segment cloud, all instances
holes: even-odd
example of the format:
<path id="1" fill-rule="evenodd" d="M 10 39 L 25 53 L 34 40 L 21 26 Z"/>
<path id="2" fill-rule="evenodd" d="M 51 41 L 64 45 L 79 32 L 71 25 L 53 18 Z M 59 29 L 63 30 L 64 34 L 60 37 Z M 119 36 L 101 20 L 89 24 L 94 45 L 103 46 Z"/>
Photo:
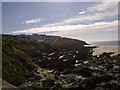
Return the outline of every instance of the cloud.
<path id="1" fill-rule="evenodd" d="M 87 25 L 77 30 L 63 31 L 58 32 L 54 33 L 51 34 L 53 35 L 57 35 L 65 37 L 73 38 L 81 40 L 84 40 L 90 43 L 90 42 L 97 41 L 105 41 L 118 40 L 118 21 L 116 20 L 112 22 L 101 22 L 89 25 Z"/>
<path id="2" fill-rule="evenodd" d="M 39 18 L 37 19 L 33 19 L 25 21 L 25 24 L 37 23 L 42 21 L 44 20 Z M 22 22 L 21 24 L 23 24 Z"/>
<path id="3" fill-rule="evenodd" d="M 55 31 L 59 31 L 57 32 L 64 31 L 71 31 L 72 30 L 77 31 L 78 30 L 82 32 L 80 33 L 86 32 L 86 30 L 89 30 L 90 32 L 96 30 L 94 29 L 99 30 L 97 29 L 101 30 L 106 28 L 110 28 L 111 31 L 111 27 L 117 25 L 118 21 L 116 20 L 112 22 L 99 22 L 92 24 L 84 25 L 80 24 L 76 25 L 66 25 L 58 26 L 44 27 L 31 28 L 29 29 L 20 30 L 12 32 L 12 33 L 16 34 L 25 33 L 29 34 L 34 33 L 46 32 Z"/>
<path id="4" fill-rule="evenodd" d="M 84 13 L 86 12 L 82 11 L 78 13 L 79 15 L 86 14 Z"/>
<path id="5" fill-rule="evenodd" d="M 98 12 L 107 10 L 111 9 L 116 10 L 118 8 L 117 5 L 119 3 L 115 2 L 101 2 L 101 4 L 98 4 L 88 8 L 87 10 L 91 12 L 100 11 Z"/>
<path id="6" fill-rule="evenodd" d="M 90 23 L 93 22 L 95 22 L 101 20 L 108 19 L 108 20 L 118 15 L 118 3 L 116 2 L 102 2 L 100 3 L 99 3 L 90 7 L 89 7 L 83 12 L 79 12 L 79 14 L 83 14 L 84 13 L 84 15 L 80 16 L 82 15 L 77 15 L 71 18 L 66 19 L 59 22 L 48 24 L 43 26 L 54 26 L 65 25 L 77 23 L 85 23 L 86 21 Z"/>

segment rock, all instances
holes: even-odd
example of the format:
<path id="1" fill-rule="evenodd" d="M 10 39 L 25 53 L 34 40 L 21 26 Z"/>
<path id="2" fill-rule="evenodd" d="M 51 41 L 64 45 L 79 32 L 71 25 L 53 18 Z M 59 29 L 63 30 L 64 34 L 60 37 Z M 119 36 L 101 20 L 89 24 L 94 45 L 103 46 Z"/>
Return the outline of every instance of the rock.
<path id="1" fill-rule="evenodd" d="M 89 90 L 94 89 L 98 87 L 102 87 L 106 86 L 105 82 L 110 82 L 108 81 L 112 80 L 112 76 L 106 74 L 104 75 L 96 76 L 92 76 L 86 79 L 80 83 L 80 85 L 83 89 L 84 87 L 84 90 Z"/>
<path id="2" fill-rule="evenodd" d="M 106 90 L 106 88 L 104 87 L 98 87 L 93 90 Z M 107 88 L 107 90 L 108 90 L 108 89 Z"/>
<path id="3" fill-rule="evenodd" d="M 111 80 L 112 80 L 113 77 L 111 75 L 103 74 L 104 75 L 96 76 L 95 76 L 93 80 L 95 81 L 95 83 L 107 82 Z"/>
<path id="4" fill-rule="evenodd" d="M 89 68 L 85 67 L 81 68 L 78 68 L 73 70 L 72 73 L 82 75 L 80 76 L 86 77 L 90 77 L 92 74 L 93 70 Z"/>
<path id="5" fill-rule="evenodd" d="M 87 61 L 83 61 L 84 64 L 87 64 L 89 62 Z"/>
<path id="6" fill-rule="evenodd" d="M 97 87 L 95 82 L 93 78 L 95 77 L 90 77 L 92 78 L 89 78 L 80 83 L 80 84 L 84 90 L 88 90 L 93 89 Z"/>
<path id="7" fill-rule="evenodd" d="M 83 77 L 79 75 L 75 74 L 66 74 L 61 77 L 64 78 L 67 82 L 68 83 L 76 82 L 77 81 L 81 81 Z"/>
<path id="8" fill-rule="evenodd" d="M 116 90 L 114 89 L 120 90 L 120 84 L 118 83 L 113 82 L 109 82 L 106 86 L 108 88 L 113 89 Z"/>
<path id="9" fill-rule="evenodd" d="M 42 83 L 43 88 L 50 88 L 54 86 L 55 82 L 55 80 L 51 79 L 46 79 L 41 81 Z"/>
<path id="10" fill-rule="evenodd" d="M 112 80 L 112 76 L 105 74 L 98 76 L 91 76 L 88 80 L 90 79 L 91 80 L 95 83 L 97 84 L 103 82 L 110 82 L 108 81 Z"/>
<path id="11" fill-rule="evenodd" d="M 2 81 L 2 90 L 10 90 L 8 89 L 15 90 L 19 90 L 17 87 L 5 81 Z"/>
<path id="12" fill-rule="evenodd" d="M 51 90 L 61 90 L 62 89 L 62 85 L 60 84 L 55 84 L 52 88 L 51 86 Z"/>
<path id="13" fill-rule="evenodd" d="M 110 52 L 106 53 L 108 52 L 104 52 L 98 56 L 102 58 L 107 58 L 111 57 L 112 54 L 114 54 L 114 52 Z"/>
<path id="14" fill-rule="evenodd" d="M 24 76 L 26 77 L 24 78 L 31 78 L 36 76 L 36 73 L 34 72 L 30 72 Z"/>

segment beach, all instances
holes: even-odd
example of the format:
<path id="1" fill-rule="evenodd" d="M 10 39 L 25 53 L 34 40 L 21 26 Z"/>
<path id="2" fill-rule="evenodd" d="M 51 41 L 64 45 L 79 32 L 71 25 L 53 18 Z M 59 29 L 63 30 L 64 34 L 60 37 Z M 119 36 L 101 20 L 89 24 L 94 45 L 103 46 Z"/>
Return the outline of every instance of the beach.
<path id="1" fill-rule="evenodd" d="M 103 53 L 104 52 L 114 52 L 114 55 L 120 54 L 119 49 L 120 51 L 120 45 L 119 47 L 117 46 L 99 46 L 99 47 L 94 49 L 94 51 L 93 55 L 98 55 Z"/>

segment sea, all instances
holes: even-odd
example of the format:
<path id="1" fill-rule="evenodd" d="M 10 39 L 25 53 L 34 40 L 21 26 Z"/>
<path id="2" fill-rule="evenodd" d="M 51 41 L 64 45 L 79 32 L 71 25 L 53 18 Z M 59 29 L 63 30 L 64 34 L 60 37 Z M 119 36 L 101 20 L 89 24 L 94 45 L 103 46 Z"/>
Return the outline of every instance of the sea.
<path id="1" fill-rule="evenodd" d="M 104 41 L 100 42 L 92 42 L 91 45 L 99 46 L 96 48 L 92 50 L 94 50 L 93 55 L 99 55 L 103 53 L 104 52 L 114 52 L 113 56 L 114 55 L 120 54 L 120 41 Z"/>

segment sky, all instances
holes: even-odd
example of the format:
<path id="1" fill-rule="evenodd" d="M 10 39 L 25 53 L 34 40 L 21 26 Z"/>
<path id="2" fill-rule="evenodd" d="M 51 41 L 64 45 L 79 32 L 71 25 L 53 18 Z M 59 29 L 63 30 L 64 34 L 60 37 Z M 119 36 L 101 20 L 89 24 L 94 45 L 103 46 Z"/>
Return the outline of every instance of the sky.
<path id="1" fill-rule="evenodd" d="M 73 38 L 86 41 L 86 42 L 105 41 L 109 41 L 118 40 L 118 3 L 116 2 L 55 2 L 57 3 L 53 2 L 3 2 L 2 5 L 2 33 L 5 34 L 31 34 L 35 33 L 42 34 L 59 36 Z"/>

